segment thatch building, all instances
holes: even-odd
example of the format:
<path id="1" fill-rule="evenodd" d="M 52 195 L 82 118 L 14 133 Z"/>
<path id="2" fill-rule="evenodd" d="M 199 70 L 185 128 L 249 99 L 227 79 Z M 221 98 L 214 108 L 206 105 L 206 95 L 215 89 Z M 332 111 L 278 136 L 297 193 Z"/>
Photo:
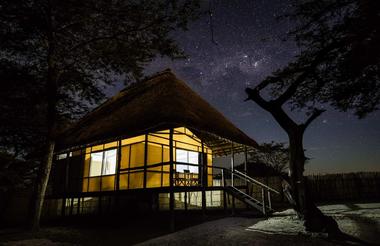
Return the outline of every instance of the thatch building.
<path id="1" fill-rule="evenodd" d="M 91 112 L 64 132 L 58 140 L 56 155 L 49 184 L 48 194 L 44 210 L 46 216 L 56 216 L 93 213 L 106 210 L 111 212 L 123 207 L 132 207 L 136 210 L 143 208 L 157 210 L 189 209 L 224 208 L 228 207 L 228 197 L 237 198 L 244 202 L 250 200 L 254 207 L 260 208 L 260 201 L 253 201 L 244 191 L 249 178 L 241 174 L 230 175 L 234 165 L 234 154 L 258 147 L 257 143 L 240 130 L 183 82 L 176 77 L 169 69 L 140 82 L 134 84 L 121 91 Z M 231 171 L 212 163 L 215 156 L 231 155 Z M 264 213 L 266 208 L 264 203 Z"/>

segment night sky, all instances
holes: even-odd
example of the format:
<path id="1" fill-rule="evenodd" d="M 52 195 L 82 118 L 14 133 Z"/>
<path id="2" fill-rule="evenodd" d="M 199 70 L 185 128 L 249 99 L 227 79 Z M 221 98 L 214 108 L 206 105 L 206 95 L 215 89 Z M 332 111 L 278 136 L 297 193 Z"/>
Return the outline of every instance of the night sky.
<path id="1" fill-rule="evenodd" d="M 292 41 L 283 41 L 287 31 L 292 27 L 293 23 L 286 20 L 280 22 L 275 18 L 291 8 L 287 0 L 213 0 L 213 20 L 215 45 L 211 40 L 209 16 L 203 17 L 191 25 L 188 32 L 178 32 L 173 35 L 188 56 L 188 59 L 171 61 L 167 59 L 157 59 L 146 68 L 146 75 L 170 68 L 183 80 L 212 105 L 220 111 L 238 127 L 259 143 L 272 141 L 287 142 L 287 136 L 270 115 L 251 101 L 243 102 L 246 97 L 244 90 L 247 86 L 253 87 L 273 71 L 285 65 L 298 53 L 298 49 Z M 363 120 L 359 120 L 349 113 L 340 113 L 331 108 L 309 126 L 306 132 L 304 141 L 307 155 L 311 160 L 306 166 L 306 173 L 321 173 L 363 171 L 380 171 L 380 112 L 375 112 Z M 303 112 L 293 114 L 299 120 L 303 119 Z M 203 9 L 208 9 L 208 3 L 204 2 Z"/>

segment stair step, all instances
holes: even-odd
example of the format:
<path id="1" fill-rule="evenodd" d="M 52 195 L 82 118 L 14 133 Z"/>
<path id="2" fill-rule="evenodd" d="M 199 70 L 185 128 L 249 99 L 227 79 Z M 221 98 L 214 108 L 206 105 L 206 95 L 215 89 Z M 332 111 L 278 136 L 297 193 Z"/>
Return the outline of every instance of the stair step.
<path id="1" fill-rule="evenodd" d="M 229 193 L 239 200 L 243 202 L 251 207 L 256 209 L 263 213 L 263 204 L 259 201 L 246 193 L 232 186 L 229 186 L 225 188 Z M 268 207 L 266 207 L 266 212 L 269 213 L 274 211 Z"/>

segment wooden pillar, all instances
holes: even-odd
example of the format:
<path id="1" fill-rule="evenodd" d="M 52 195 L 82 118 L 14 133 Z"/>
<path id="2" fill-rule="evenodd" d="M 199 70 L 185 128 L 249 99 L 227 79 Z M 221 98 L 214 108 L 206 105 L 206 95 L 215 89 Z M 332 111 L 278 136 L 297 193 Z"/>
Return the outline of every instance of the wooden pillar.
<path id="1" fill-rule="evenodd" d="M 170 195 L 169 199 L 170 219 L 170 229 L 171 231 L 175 231 L 175 226 L 174 207 L 174 182 L 173 178 L 174 174 L 174 168 L 173 170 L 174 165 L 174 161 L 173 136 L 173 130 L 171 127 L 169 135 L 169 156 L 170 168 L 169 181 L 170 187 L 170 191 L 169 195 Z"/>
<path id="2" fill-rule="evenodd" d="M 262 212 L 266 217 L 267 213 L 266 208 L 266 203 L 265 192 L 264 188 L 261 188 L 262 196 Z"/>
<path id="3" fill-rule="evenodd" d="M 202 173 L 201 172 L 202 182 L 202 211 L 203 219 L 205 219 L 206 213 L 206 193 L 205 188 L 207 184 L 207 158 L 205 158 L 204 153 L 204 144 L 202 140 L 201 144 L 202 148 L 201 149 L 201 163 L 202 169 L 201 167 Z"/>
<path id="4" fill-rule="evenodd" d="M 234 174 L 233 176 L 234 168 L 234 146 L 232 142 L 231 144 L 231 185 L 234 186 Z"/>
<path id="5" fill-rule="evenodd" d="M 70 212 L 70 210 L 66 211 L 66 199 L 68 198 L 69 186 L 69 153 L 71 152 L 67 152 L 66 155 L 67 155 L 66 158 L 65 165 L 64 182 L 63 186 L 64 184 L 63 190 L 64 196 L 63 216 L 65 216 L 69 214 Z"/>
<path id="6" fill-rule="evenodd" d="M 223 207 L 225 212 L 227 212 L 227 200 L 226 187 L 225 189 L 226 185 L 224 171 L 224 169 L 221 169 L 222 181 L 221 180 L 222 184 L 221 184 L 223 187 Z"/>
<path id="7" fill-rule="evenodd" d="M 146 188 L 147 184 L 147 163 L 148 147 L 148 136 L 149 135 L 145 134 L 145 138 L 144 153 L 144 175 L 143 188 Z"/>
<path id="8" fill-rule="evenodd" d="M 246 175 L 248 175 L 247 170 L 248 155 L 247 151 L 247 147 L 245 145 L 244 152 L 245 157 L 244 166 L 244 171 Z"/>
<path id="9" fill-rule="evenodd" d="M 185 207 L 185 211 L 189 210 L 188 209 L 188 204 L 187 193 L 189 192 L 185 191 L 184 199 L 185 205 L 184 203 Z"/>
<path id="10" fill-rule="evenodd" d="M 119 209 L 119 198 L 120 182 L 120 178 L 121 160 L 121 140 L 118 140 L 117 155 L 117 163 L 116 178 L 115 191 L 116 189 L 115 203 L 115 207 L 117 212 Z"/>
<path id="11" fill-rule="evenodd" d="M 80 214 L 81 201 L 81 197 L 79 194 L 78 198 L 77 209 L 77 216 L 81 215 Z"/>
<path id="12" fill-rule="evenodd" d="M 234 147 L 232 142 L 231 145 L 231 185 L 234 186 Z M 235 213 L 235 198 L 236 197 L 232 196 L 232 215 L 236 214 Z"/>
<path id="13" fill-rule="evenodd" d="M 73 211 L 74 199 L 73 197 L 69 198 L 71 199 L 70 202 L 70 213 L 69 213 L 71 217 L 73 215 Z"/>
<path id="14" fill-rule="evenodd" d="M 66 198 L 64 198 L 66 197 L 62 198 L 61 211 L 61 216 L 64 217 L 66 213 L 65 211 L 66 203 Z"/>
<path id="15" fill-rule="evenodd" d="M 245 145 L 244 150 L 244 158 L 245 156 L 244 163 L 244 172 L 247 176 L 248 174 L 247 169 L 248 155 L 247 151 L 247 147 Z M 247 178 L 245 178 L 246 193 L 249 194 L 248 183 Z"/>
<path id="16" fill-rule="evenodd" d="M 116 188 L 115 186 L 116 191 L 119 191 L 120 187 L 120 177 L 121 161 L 121 141 L 119 140 L 118 139 L 117 156 L 117 163 L 116 180 Z"/>

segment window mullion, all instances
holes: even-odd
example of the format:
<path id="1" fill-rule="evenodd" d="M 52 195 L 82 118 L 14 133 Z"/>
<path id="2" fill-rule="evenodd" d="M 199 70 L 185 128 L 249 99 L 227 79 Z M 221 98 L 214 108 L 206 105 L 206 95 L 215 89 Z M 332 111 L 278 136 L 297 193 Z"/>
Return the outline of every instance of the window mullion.
<path id="1" fill-rule="evenodd" d="M 102 154 L 102 163 L 101 172 L 101 176 L 105 175 L 104 174 L 104 169 L 105 155 L 106 157 L 105 152 L 107 151 L 103 151 Z"/>

